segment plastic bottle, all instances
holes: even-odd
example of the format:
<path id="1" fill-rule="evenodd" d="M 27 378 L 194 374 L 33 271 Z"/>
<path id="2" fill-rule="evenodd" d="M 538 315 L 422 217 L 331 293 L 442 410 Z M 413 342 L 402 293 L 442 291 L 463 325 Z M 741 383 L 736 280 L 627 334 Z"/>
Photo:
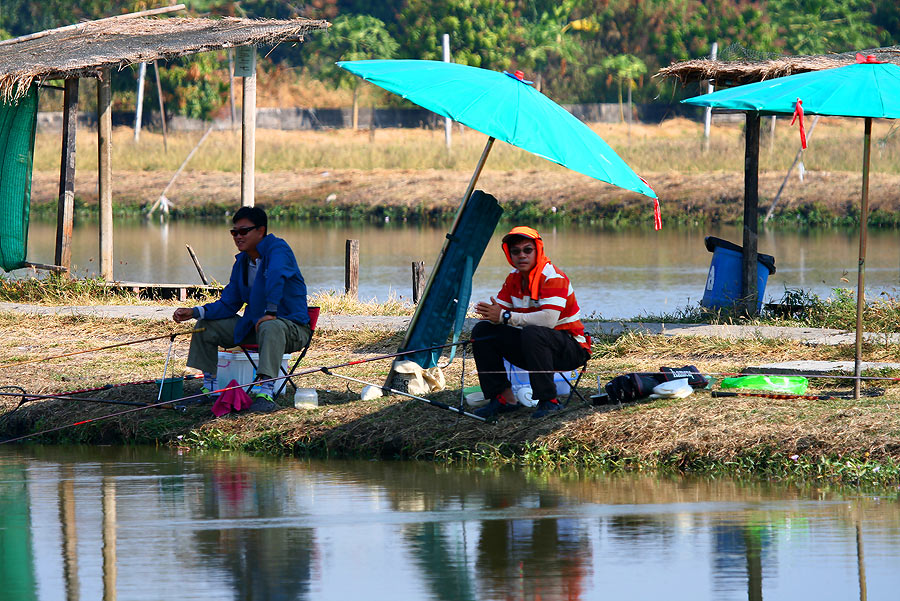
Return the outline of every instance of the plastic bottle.
<path id="1" fill-rule="evenodd" d="M 308 388 L 298 388 L 295 393 L 294 398 L 294 406 L 298 409 L 305 409 L 318 407 L 318 397 L 316 389 Z"/>

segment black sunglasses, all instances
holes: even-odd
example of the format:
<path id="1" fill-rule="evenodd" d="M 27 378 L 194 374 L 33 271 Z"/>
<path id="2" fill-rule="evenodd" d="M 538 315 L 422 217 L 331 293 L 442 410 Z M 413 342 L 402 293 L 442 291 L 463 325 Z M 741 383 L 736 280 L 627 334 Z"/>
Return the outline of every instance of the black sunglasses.
<path id="1" fill-rule="evenodd" d="M 522 248 L 514 247 L 509 250 L 510 254 L 517 256 L 521 254 L 530 255 L 536 248 L 529 246 Z"/>
<path id="2" fill-rule="evenodd" d="M 261 226 L 257 225 L 253 225 L 255 226 L 250 226 L 230 229 L 230 232 L 233 237 L 240 235 L 245 236 L 251 231 Z"/>

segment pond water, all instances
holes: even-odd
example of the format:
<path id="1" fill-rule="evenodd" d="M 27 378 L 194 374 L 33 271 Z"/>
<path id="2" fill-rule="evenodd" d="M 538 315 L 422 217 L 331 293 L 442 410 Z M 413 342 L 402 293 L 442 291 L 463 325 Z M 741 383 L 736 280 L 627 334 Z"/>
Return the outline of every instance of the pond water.
<path id="1" fill-rule="evenodd" d="M 703 236 L 714 235 L 741 244 L 742 236 L 740 228 L 665 228 L 659 232 L 640 230 L 611 231 L 571 226 L 542 230 L 548 255 L 571 279 L 584 314 L 609 319 L 664 313 L 698 303 L 702 297 L 711 257 L 704 247 Z M 311 291 L 344 289 L 345 240 L 360 239 L 360 299 L 387 300 L 391 295 L 411 298 L 411 261 L 424 261 L 429 273 L 443 244 L 446 229 L 402 224 L 352 225 L 273 223 L 270 230 L 290 242 Z M 184 244 L 191 244 L 208 276 L 226 283 L 235 252 L 226 222 L 116 222 L 114 277 L 120 281 L 197 283 L 201 282 Z M 809 290 L 824 298 L 835 288 L 856 288 L 858 233 L 833 229 L 807 232 L 764 231 L 760 234 L 759 251 L 775 256 L 777 271 L 768 281 L 766 300 L 779 300 L 787 288 Z M 870 231 L 868 244 L 867 293 L 869 299 L 883 292 L 892 294 L 900 282 L 900 247 L 896 231 Z M 500 249 L 500 239 L 507 229 L 501 226 L 489 245 L 474 278 L 472 301 L 485 300 L 497 292 L 509 268 Z M 97 273 L 98 231 L 96 224 L 78 224 L 74 231 L 73 262 L 79 275 Z M 31 222 L 28 260 L 41 263 L 53 263 L 56 224 Z M 18 270 L 14 275 L 28 274 L 29 270 Z"/>
<path id="2" fill-rule="evenodd" d="M 317 461 L 257 458 L 239 454 L 194 454 L 165 449 L 2 446 L 0 454 L 0 598 L 19 601 L 68 599 L 143 600 L 179 599 L 292 600 L 534 600 L 621 599 L 626 600 L 895 599 L 900 588 L 900 506 L 895 491 L 888 497 L 849 492 L 806 491 L 772 485 L 628 475 L 565 476 L 485 469 L 469 470 L 424 463 Z"/>

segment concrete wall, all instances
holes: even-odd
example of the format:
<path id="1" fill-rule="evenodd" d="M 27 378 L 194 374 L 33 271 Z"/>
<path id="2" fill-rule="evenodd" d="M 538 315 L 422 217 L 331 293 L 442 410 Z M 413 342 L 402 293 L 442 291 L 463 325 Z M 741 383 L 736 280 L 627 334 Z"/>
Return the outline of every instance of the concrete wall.
<path id="1" fill-rule="evenodd" d="M 289 107 L 285 108 L 257 108 L 257 127 L 261 129 L 292 130 L 307 130 L 349 128 L 352 124 L 352 112 L 350 108 L 330 109 Z M 375 128 L 443 128 L 443 118 L 425 109 L 417 108 L 383 108 L 359 107 L 358 126 L 364 129 L 371 127 L 373 120 Z M 694 119 L 702 119 L 702 111 L 694 107 L 672 103 L 634 104 L 635 119 L 644 122 L 657 122 L 676 116 L 683 116 Z M 587 122 L 615 123 L 620 121 L 620 109 L 617 103 L 594 103 L 562 106 L 581 120 Z M 209 122 L 180 116 L 170 116 L 167 123 L 169 131 L 203 131 L 209 126 Z M 62 131 L 62 112 L 39 112 L 37 119 L 38 131 Z M 113 112 L 113 126 L 134 126 L 134 112 Z M 143 125 L 152 129 L 160 129 L 159 112 L 144 113 Z M 96 128 L 96 113 L 79 113 L 79 127 Z M 215 129 L 227 129 L 232 127 L 231 118 L 216 118 L 213 122 Z M 240 112 L 234 127 L 240 128 Z"/>

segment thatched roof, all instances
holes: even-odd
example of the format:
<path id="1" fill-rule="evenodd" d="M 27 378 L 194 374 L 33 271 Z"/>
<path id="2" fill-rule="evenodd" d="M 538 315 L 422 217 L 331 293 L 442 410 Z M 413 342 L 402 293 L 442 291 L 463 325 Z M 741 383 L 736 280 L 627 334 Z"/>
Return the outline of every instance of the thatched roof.
<path id="1" fill-rule="evenodd" d="M 121 69 L 132 64 L 245 45 L 275 45 L 282 42 L 301 42 L 309 31 L 327 29 L 328 21 L 307 19 L 277 20 L 178 18 L 135 18 L 118 21 L 112 20 L 86 23 L 74 29 L 52 30 L 39 37 L 0 44 L 0 97 L 9 100 L 22 96 L 33 82 L 72 77 L 98 77 L 102 68 Z"/>
<path id="2" fill-rule="evenodd" d="M 856 63 L 856 51 L 847 53 L 810 56 L 788 56 L 758 61 L 717 61 L 706 59 L 698 59 L 676 63 L 660 70 L 656 76 L 677 78 L 682 84 L 706 80 L 713 80 L 720 86 L 740 85 L 805 72 L 837 67 Z M 873 55 L 880 61 L 894 63 L 900 65 L 900 46 L 859 51 L 865 55 Z"/>

